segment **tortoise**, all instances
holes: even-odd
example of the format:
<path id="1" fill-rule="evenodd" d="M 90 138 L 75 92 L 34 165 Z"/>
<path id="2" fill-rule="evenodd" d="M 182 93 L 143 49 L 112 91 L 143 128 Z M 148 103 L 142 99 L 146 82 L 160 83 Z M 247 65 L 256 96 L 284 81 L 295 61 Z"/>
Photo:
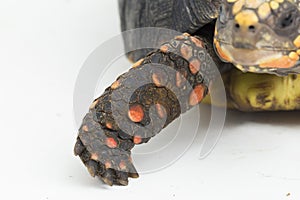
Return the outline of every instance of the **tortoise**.
<path id="1" fill-rule="evenodd" d="M 300 109 L 300 67 L 299 63 L 300 49 L 300 0 L 160 0 L 156 1 L 144 0 L 119 0 L 119 5 L 122 31 L 143 27 L 160 27 L 172 29 L 184 33 L 167 42 L 163 43 L 159 49 L 150 50 L 146 49 L 129 52 L 128 56 L 131 61 L 135 62 L 130 70 L 117 78 L 104 92 L 101 96 L 94 100 L 82 122 L 74 149 L 75 155 L 79 156 L 93 177 L 98 176 L 105 183 L 109 185 L 128 185 L 128 177 L 135 178 L 139 176 L 133 164 L 131 157 L 131 150 L 135 145 L 146 143 L 162 129 L 182 114 L 205 100 L 211 90 L 210 85 L 215 79 L 215 66 L 222 72 L 226 89 L 229 107 L 244 111 L 260 111 L 293 110 Z M 129 37 L 124 39 L 125 49 L 129 48 L 139 38 Z M 144 81 L 148 83 L 136 88 L 134 87 Z"/>

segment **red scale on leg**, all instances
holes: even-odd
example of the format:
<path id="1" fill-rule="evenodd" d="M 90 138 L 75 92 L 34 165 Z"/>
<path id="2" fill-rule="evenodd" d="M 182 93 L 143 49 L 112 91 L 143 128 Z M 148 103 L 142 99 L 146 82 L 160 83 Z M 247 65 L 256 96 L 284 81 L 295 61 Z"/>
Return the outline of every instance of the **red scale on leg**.
<path id="1" fill-rule="evenodd" d="M 159 72 L 157 69 L 155 73 L 153 73 L 152 78 L 153 83 L 158 87 L 164 86 L 166 83 L 166 81 L 168 77 L 167 73 L 166 75 L 165 72 Z"/>
<path id="2" fill-rule="evenodd" d="M 141 136 L 134 136 L 133 140 L 134 144 L 139 144 L 143 141 L 142 140 Z"/>
<path id="3" fill-rule="evenodd" d="M 121 161 L 119 164 L 120 169 L 124 171 L 127 169 L 126 164 L 124 161 Z"/>
<path id="4" fill-rule="evenodd" d="M 144 113 L 143 109 L 141 105 L 136 104 L 136 105 L 131 106 L 129 110 L 128 115 L 129 119 L 134 122 L 140 122 L 142 121 L 144 117 Z"/>
<path id="5" fill-rule="evenodd" d="M 162 47 L 161 45 L 160 51 L 166 53 L 168 50 L 169 49 L 167 45 L 163 45 Z"/>
<path id="6" fill-rule="evenodd" d="M 106 141 L 106 145 L 111 148 L 116 148 L 118 144 L 116 140 L 115 139 L 110 137 L 111 138 L 107 138 Z"/>
<path id="7" fill-rule="evenodd" d="M 189 102 L 190 105 L 193 106 L 198 105 L 196 104 L 200 103 L 204 96 L 205 88 L 204 89 L 203 85 L 197 85 L 193 90 L 190 95 Z"/>
<path id="8" fill-rule="evenodd" d="M 192 47 L 185 44 L 184 43 L 181 47 L 180 52 L 184 59 L 188 60 L 192 57 L 193 53 L 193 51 Z"/>
<path id="9" fill-rule="evenodd" d="M 112 123 L 108 122 L 106 124 L 106 128 L 111 129 L 113 128 Z"/>
<path id="10" fill-rule="evenodd" d="M 200 64 L 201 64 L 199 60 L 197 59 L 192 59 L 190 62 L 189 67 L 192 74 L 196 74 L 200 69 Z"/>
<path id="11" fill-rule="evenodd" d="M 190 38 L 191 40 L 197 47 L 204 48 L 204 46 L 203 42 L 198 39 L 195 37 L 191 36 Z"/>
<path id="12" fill-rule="evenodd" d="M 105 168 L 108 169 L 112 167 L 110 166 L 112 166 L 110 161 L 106 161 L 105 164 Z"/>
<path id="13" fill-rule="evenodd" d="M 167 112 L 163 105 L 159 104 L 157 104 L 155 105 L 158 116 L 162 119 L 166 117 L 167 116 Z"/>

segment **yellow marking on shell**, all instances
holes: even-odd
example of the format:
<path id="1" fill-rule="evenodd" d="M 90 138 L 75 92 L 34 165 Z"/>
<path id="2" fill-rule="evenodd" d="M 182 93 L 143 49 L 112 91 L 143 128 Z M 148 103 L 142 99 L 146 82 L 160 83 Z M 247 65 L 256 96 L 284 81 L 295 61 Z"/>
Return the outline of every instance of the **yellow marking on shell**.
<path id="1" fill-rule="evenodd" d="M 298 48 L 300 47 L 300 35 L 298 35 L 296 39 L 293 41 L 294 45 Z"/>
<path id="2" fill-rule="evenodd" d="M 289 54 L 289 58 L 293 60 L 297 60 L 295 61 L 299 60 L 299 56 L 296 52 L 292 52 L 290 53 Z"/>
<path id="3" fill-rule="evenodd" d="M 247 8 L 256 8 L 263 2 L 260 0 L 246 0 L 246 3 L 245 4 Z"/>
<path id="4" fill-rule="evenodd" d="M 257 72 L 258 71 L 256 67 L 252 66 L 249 66 L 249 71 L 252 72 Z"/>
<path id="5" fill-rule="evenodd" d="M 256 14 L 253 10 L 244 10 L 242 11 L 235 16 L 235 21 L 241 26 L 247 27 L 255 24 L 258 23 L 259 20 Z"/>
<path id="6" fill-rule="evenodd" d="M 242 65 L 238 64 L 234 65 L 237 66 L 235 67 L 242 71 L 245 71 L 245 69 Z"/>
<path id="7" fill-rule="evenodd" d="M 270 3 L 270 7 L 274 10 L 278 9 L 279 7 L 279 3 L 275 1 L 271 1 Z"/>
<path id="8" fill-rule="evenodd" d="M 285 1 L 283 0 L 274 0 L 279 3 L 283 3 Z"/>
<path id="9" fill-rule="evenodd" d="M 233 15 L 235 15 L 239 12 L 240 12 L 242 8 L 245 3 L 245 0 L 240 0 L 236 2 L 235 3 L 233 6 L 232 11 Z"/>
<path id="10" fill-rule="evenodd" d="M 298 49 L 297 52 L 298 55 L 300 55 L 300 49 Z"/>
<path id="11" fill-rule="evenodd" d="M 237 1 L 238 0 L 227 0 L 228 3 L 233 3 Z"/>
<path id="12" fill-rule="evenodd" d="M 261 19 L 266 19 L 271 13 L 271 9 L 268 3 L 266 2 L 264 3 L 263 4 L 259 6 L 258 11 L 257 11 L 260 18 Z"/>

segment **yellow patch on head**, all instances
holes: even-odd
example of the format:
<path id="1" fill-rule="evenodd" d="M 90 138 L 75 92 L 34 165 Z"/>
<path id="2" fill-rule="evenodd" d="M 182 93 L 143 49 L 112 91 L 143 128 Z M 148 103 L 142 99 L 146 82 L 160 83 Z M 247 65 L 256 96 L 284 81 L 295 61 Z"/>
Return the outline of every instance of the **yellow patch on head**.
<path id="1" fill-rule="evenodd" d="M 271 1 L 270 3 L 270 7 L 274 10 L 278 9 L 279 7 L 279 3 L 275 1 Z"/>
<path id="2" fill-rule="evenodd" d="M 240 0 L 236 2 L 235 3 L 233 6 L 232 11 L 233 15 L 234 15 L 241 11 L 242 8 L 245 3 L 245 0 Z"/>
<path id="3" fill-rule="evenodd" d="M 259 20 L 256 14 L 253 10 L 244 10 L 242 11 L 235 16 L 235 21 L 241 26 L 247 27 L 255 24 L 258 23 Z"/>
<path id="4" fill-rule="evenodd" d="M 300 47 L 300 35 L 298 35 L 296 39 L 293 41 L 294 45 L 298 48 Z"/>
<path id="5" fill-rule="evenodd" d="M 246 0 L 246 7 L 249 8 L 256 8 L 263 2 L 260 0 Z"/>
<path id="6" fill-rule="evenodd" d="M 271 13 L 271 9 L 268 3 L 266 2 L 264 3 L 263 4 L 259 6 L 258 11 L 257 11 L 260 18 L 261 19 L 266 19 Z"/>

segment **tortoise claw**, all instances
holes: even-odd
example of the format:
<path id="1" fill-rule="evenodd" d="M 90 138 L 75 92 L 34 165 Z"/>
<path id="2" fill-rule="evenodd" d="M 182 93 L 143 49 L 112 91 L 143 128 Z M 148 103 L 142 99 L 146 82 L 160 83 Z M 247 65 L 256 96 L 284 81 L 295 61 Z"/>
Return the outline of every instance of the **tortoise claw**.
<path id="1" fill-rule="evenodd" d="M 85 149 L 85 148 L 82 143 L 80 139 L 78 137 L 74 148 L 74 152 L 75 156 L 81 155 L 82 153 Z"/>
<path id="2" fill-rule="evenodd" d="M 107 169 L 105 173 L 101 176 L 102 181 L 108 185 L 111 186 L 114 184 L 115 180 L 115 173 L 113 169 Z"/>
<path id="3" fill-rule="evenodd" d="M 116 176 L 118 184 L 125 186 L 129 185 L 128 184 L 128 173 L 122 172 L 117 171 L 116 174 Z"/>

